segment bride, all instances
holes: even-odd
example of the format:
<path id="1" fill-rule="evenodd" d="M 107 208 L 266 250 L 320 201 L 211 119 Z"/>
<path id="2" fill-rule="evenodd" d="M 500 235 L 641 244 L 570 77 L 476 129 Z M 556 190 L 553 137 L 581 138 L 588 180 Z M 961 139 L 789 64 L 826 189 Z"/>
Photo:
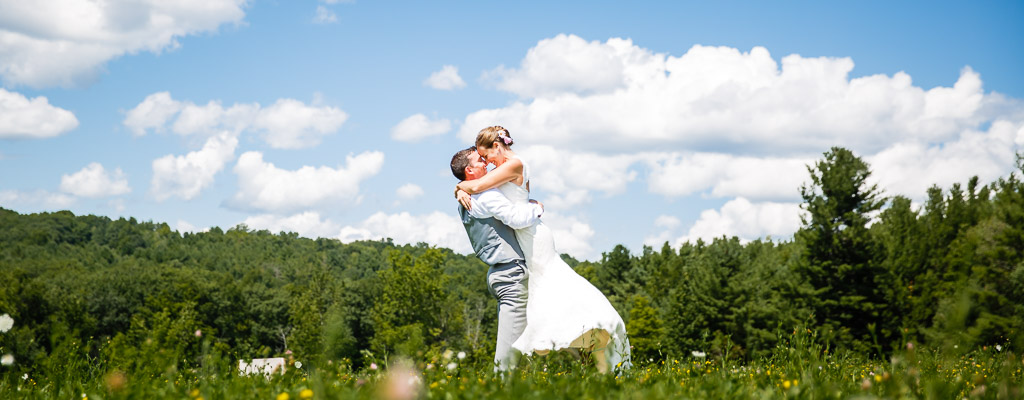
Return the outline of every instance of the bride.
<path id="1" fill-rule="evenodd" d="M 591 350 L 598 370 L 604 374 L 611 368 L 628 368 L 630 352 L 623 320 L 602 293 L 588 281 L 573 271 L 561 258 L 555 248 L 551 230 L 541 222 L 533 226 L 514 231 L 524 253 L 529 271 L 527 310 L 527 325 L 521 336 L 511 346 L 524 354 L 536 353 L 543 356 L 550 351 L 572 348 Z M 480 179 L 461 182 L 456 189 L 456 197 L 469 210 L 469 195 L 496 187 L 513 203 L 529 201 L 530 174 L 528 165 L 511 150 L 513 140 L 508 130 L 498 125 L 480 130 L 476 142 L 477 150 L 487 163 L 495 165 L 494 169 Z"/>

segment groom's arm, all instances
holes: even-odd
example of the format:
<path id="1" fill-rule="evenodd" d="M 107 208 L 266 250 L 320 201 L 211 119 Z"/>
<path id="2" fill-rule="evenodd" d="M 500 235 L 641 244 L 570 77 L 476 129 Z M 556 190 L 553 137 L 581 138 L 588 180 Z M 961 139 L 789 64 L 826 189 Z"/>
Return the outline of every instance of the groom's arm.
<path id="1" fill-rule="evenodd" d="M 536 224 L 540 219 L 543 212 L 543 206 L 534 203 L 514 204 L 498 191 L 494 190 L 488 190 L 477 195 L 473 198 L 473 202 L 470 214 L 478 218 L 495 217 L 513 229 L 522 229 Z"/>

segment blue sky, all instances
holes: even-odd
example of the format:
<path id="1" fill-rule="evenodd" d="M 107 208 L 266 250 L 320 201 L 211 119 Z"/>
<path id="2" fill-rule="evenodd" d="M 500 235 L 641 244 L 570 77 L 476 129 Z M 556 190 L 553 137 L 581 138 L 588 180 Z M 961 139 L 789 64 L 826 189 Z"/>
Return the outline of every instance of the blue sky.
<path id="1" fill-rule="evenodd" d="M 1024 146 L 1024 9 L 1020 2 L 777 2 L 380 2 L 207 0 L 194 5 L 108 1 L 103 8 L 87 1 L 29 3 L 0 0 L 0 203 L 0 207 L 26 212 L 58 210 L 166 222 L 176 229 L 194 230 L 245 223 L 253 228 L 355 240 L 389 236 L 400 242 L 426 242 L 468 252 L 468 242 L 455 217 L 448 163 L 453 152 L 468 145 L 476 131 L 493 123 L 506 126 L 534 171 L 534 196 L 549 205 L 545 221 L 555 229 L 559 250 L 594 260 L 620 242 L 636 252 L 643 246 L 722 236 L 788 238 L 799 225 L 798 185 L 806 179 L 805 165 L 833 145 L 847 146 L 872 163 L 878 183 L 888 192 L 920 200 L 930 183 L 946 187 L 976 174 L 988 182 L 1013 171 L 1013 155 Z"/>

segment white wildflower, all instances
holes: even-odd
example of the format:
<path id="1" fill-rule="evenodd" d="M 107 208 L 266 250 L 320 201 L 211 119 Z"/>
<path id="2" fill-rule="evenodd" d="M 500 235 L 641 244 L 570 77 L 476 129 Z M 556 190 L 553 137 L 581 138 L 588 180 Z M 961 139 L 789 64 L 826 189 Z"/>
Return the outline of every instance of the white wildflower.
<path id="1" fill-rule="evenodd" d="M 4 366 L 8 366 L 13 365 L 15 360 L 13 355 L 9 354 L 6 354 L 1 357 L 0 358 L 0 363 Z"/>
<path id="2" fill-rule="evenodd" d="M 693 357 L 699 358 L 703 358 L 706 357 L 706 353 L 705 352 L 697 351 L 692 351 L 691 353 Z"/>
<path id="3" fill-rule="evenodd" d="M 294 365 L 297 369 L 301 369 L 303 364 L 302 365 L 301 361 L 296 361 L 294 364 Z"/>
<path id="4" fill-rule="evenodd" d="M 452 371 L 456 369 L 457 365 L 458 364 L 454 363 L 455 362 L 447 364 L 447 369 L 450 371 Z"/>
<path id="5" fill-rule="evenodd" d="M 1002 346 L 1001 345 L 997 345 L 995 346 L 996 350 L 1001 352 L 1002 348 Z"/>
<path id="6" fill-rule="evenodd" d="M 466 356 L 466 354 L 464 351 L 460 351 L 457 355 L 457 357 L 459 360 L 463 360 Z"/>
<path id="7" fill-rule="evenodd" d="M 10 315 L 5 313 L 6 314 L 0 315 L 0 333 L 8 332 L 13 326 L 14 320 Z"/>
<path id="8" fill-rule="evenodd" d="M 377 364 L 375 363 L 371 363 L 370 365 L 370 369 L 373 370 L 377 370 L 378 368 Z"/>

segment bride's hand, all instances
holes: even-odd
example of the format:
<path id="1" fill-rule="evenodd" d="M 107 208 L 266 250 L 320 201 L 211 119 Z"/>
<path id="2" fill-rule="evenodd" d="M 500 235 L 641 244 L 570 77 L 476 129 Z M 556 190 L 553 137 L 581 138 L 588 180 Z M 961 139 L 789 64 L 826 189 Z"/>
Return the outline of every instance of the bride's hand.
<path id="1" fill-rule="evenodd" d="M 456 191 L 456 197 L 458 201 L 467 211 L 471 209 L 471 199 L 470 195 L 466 192 L 460 189 Z"/>
<path id="2" fill-rule="evenodd" d="M 541 202 L 534 199 L 530 199 L 529 202 L 532 203 L 540 205 L 542 209 L 543 212 L 544 210 L 544 206 Z"/>

